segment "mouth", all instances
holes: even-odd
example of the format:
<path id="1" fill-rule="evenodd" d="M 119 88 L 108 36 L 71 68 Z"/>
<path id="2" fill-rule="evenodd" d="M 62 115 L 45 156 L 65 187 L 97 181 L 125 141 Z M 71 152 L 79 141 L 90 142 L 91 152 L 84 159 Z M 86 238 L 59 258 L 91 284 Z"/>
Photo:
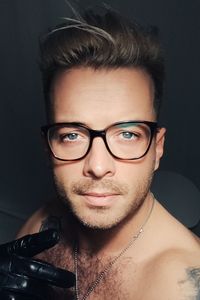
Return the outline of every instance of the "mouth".
<path id="1" fill-rule="evenodd" d="M 112 205 L 116 200 L 116 199 L 119 195 L 120 194 L 109 192 L 87 192 L 87 193 L 80 194 L 83 198 L 86 204 L 90 206 L 97 207 L 108 207 Z"/>

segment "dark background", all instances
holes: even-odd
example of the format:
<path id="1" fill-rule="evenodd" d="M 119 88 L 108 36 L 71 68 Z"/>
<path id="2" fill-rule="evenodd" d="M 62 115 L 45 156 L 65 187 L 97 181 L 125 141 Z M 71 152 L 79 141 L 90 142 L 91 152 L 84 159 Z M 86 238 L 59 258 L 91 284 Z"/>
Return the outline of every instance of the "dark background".
<path id="1" fill-rule="evenodd" d="M 1 140 L 0 155 L 1 163 L 0 188 L 1 198 L 0 211 L 7 211 L 8 215 L 13 214 L 17 218 L 25 218 L 51 196 L 53 192 L 51 178 L 44 152 L 39 129 L 45 122 L 45 116 L 40 75 L 37 63 L 38 57 L 38 37 L 50 27 L 62 21 L 60 17 L 71 16 L 71 11 L 64 0 L 0 0 L 0 37 L 1 41 L 0 50 L 0 70 L 1 78 L 0 85 L 1 89 L 0 132 Z M 200 28 L 200 0 L 189 1 L 177 0 L 121 0 L 115 1 L 108 0 L 105 2 L 126 16 L 135 19 L 143 24 L 150 24 L 159 26 L 161 39 L 166 55 L 167 77 L 163 108 L 161 116 L 161 124 L 167 127 L 167 137 L 164 157 L 161 166 L 161 170 L 167 170 L 179 173 L 191 180 L 200 190 L 200 150 L 199 121 L 200 103 L 199 94 L 200 84 L 199 80 Z M 83 1 L 75 2 L 74 6 L 86 7 L 95 3 L 100 5 L 101 1 Z"/>

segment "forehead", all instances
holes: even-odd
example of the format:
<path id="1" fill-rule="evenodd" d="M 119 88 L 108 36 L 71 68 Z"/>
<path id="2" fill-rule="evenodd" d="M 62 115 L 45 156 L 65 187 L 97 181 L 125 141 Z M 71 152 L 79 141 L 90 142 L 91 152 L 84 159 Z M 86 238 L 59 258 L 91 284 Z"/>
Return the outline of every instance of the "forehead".
<path id="1" fill-rule="evenodd" d="M 140 69 L 128 69 L 124 68 L 108 70 L 105 69 L 95 70 L 91 68 L 77 68 L 60 74 L 56 77 L 52 90 L 51 97 L 53 112 L 53 121 L 56 122 L 76 122 L 75 121 L 84 123 L 91 127 L 102 128 L 112 123 L 128 120 L 155 120 L 155 113 L 153 107 L 154 90 L 152 81 L 147 73 Z"/>

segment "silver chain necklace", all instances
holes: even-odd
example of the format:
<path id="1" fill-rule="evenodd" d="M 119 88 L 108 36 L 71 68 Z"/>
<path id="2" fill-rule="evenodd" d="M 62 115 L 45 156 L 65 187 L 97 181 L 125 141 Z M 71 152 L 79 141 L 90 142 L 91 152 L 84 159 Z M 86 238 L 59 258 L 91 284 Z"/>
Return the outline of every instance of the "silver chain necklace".
<path id="1" fill-rule="evenodd" d="M 119 258 L 130 248 L 139 237 L 143 231 L 144 226 L 145 226 L 149 219 L 152 213 L 154 207 L 155 199 L 154 195 L 152 193 L 153 199 L 153 200 L 151 208 L 147 216 L 147 217 L 137 233 L 132 237 L 130 241 L 124 249 L 111 261 L 97 277 L 95 281 L 89 287 L 86 293 L 83 297 L 82 300 L 86 300 L 100 282 L 102 279 L 112 267 Z M 78 279 L 78 248 L 77 243 L 75 243 L 74 250 L 74 267 L 76 280 L 75 285 L 75 298 L 76 300 L 80 300 L 79 294 Z"/>

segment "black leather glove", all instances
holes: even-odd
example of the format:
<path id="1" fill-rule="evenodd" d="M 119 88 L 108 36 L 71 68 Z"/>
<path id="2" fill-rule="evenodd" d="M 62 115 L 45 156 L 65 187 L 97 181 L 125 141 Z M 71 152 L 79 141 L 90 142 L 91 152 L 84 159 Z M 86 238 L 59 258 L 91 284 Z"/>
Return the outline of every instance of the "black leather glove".
<path id="1" fill-rule="evenodd" d="M 46 300 L 53 299 L 52 294 L 52 286 L 55 286 L 63 288 L 68 288 L 75 285 L 75 275 L 72 273 L 62 269 L 54 267 L 53 265 L 36 259 L 32 259 L 31 257 L 41 252 L 54 246 L 59 241 L 60 237 L 58 231 L 53 229 L 51 229 L 38 233 L 25 236 L 17 240 L 1 245 L 0 246 L 0 300 Z"/>

